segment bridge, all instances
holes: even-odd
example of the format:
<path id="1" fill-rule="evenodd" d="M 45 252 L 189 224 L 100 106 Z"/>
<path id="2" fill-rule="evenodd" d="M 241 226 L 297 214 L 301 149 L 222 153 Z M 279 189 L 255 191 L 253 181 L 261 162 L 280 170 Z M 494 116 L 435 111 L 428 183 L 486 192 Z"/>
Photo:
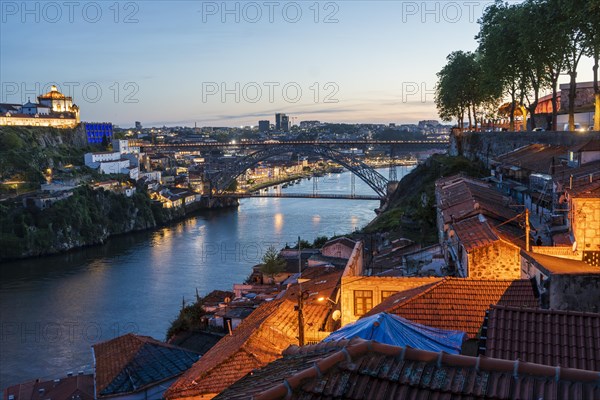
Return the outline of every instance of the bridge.
<path id="1" fill-rule="evenodd" d="M 398 147 L 421 148 L 444 148 L 448 146 L 448 140 L 346 140 L 324 141 L 286 141 L 268 140 L 266 141 L 247 141 L 223 143 L 215 142 L 190 142 L 158 144 L 143 146 L 143 151 L 150 152 L 203 150 L 222 148 L 247 149 L 253 152 L 232 162 L 220 165 L 218 170 L 212 170 L 205 171 L 205 180 L 208 184 L 204 191 L 214 196 L 223 196 L 234 181 L 247 170 L 270 158 L 291 153 L 296 153 L 315 156 L 335 162 L 343 166 L 373 189 L 376 195 L 363 200 L 369 200 L 378 199 L 383 200 L 387 197 L 389 181 L 393 181 L 397 181 L 395 168 L 390 168 L 390 180 L 386 178 L 374 169 L 360 160 L 354 153 L 337 150 L 341 147 L 374 146 L 390 146 L 390 158 L 394 159 L 394 149 Z M 323 198 L 328 195 L 319 195 L 315 193 L 311 195 L 304 195 L 303 198 Z M 346 198 L 363 199 L 351 194 L 350 196 L 334 197 L 329 198 Z M 277 197 L 293 197 L 287 194 Z"/>
<path id="2" fill-rule="evenodd" d="M 446 147 L 450 144 L 448 140 L 439 140 L 392 140 L 388 141 L 382 140 L 353 140 L 319 141 L 280 141 L 276 140 L 258 141 L 220 142 L 189 141 L 177 143 L 167 143 L 144 145 L 142 151 L 168 151 L 218 148 L 246 148 L 269 147 L 277 147 L 281 146 L 285 147 L 294 146 L 337 146 L 341 147 L 348 146 L 372 146 L 376 145 L 391 146 L 408 146 L 431 147 Z"/>
<path id="3" fill-rule="evenodd" d="M 367 200 L 371 201 L 376 200 L 381 200 L 381 197 L 377 195 L 358 195 L 352 194 L 348 195 L 340 194 L 315 194 L 287 193 L 229 193 L 225 194 L 220 194 L 212 196 L 217 198 L 221 197 L 240 198 L 297 198 L 320 199 L 336 199 L 359 200 Z"/>
<path id="4" fill-rule="evenodd" d="M 250 154 L 224 166 L 220 170 L 213 173 L 207 173 L 207 178 L 210 183 L 210 188 L 207 190 L 214 195 L 223 194 L 228 187 L 241 175 L 247 170 L 270 158 L 279 155 L 296 152 L 308 155 L 315 155 L 335 162 L 343 166 L 362 180 L 373 189 L 380 198 L 385 198 L 387 194 L 388 184 L 388 180 L 378 172 L 357 158 L 352 154 L 345 153 L 320 143 L 310 142 L 310 144 L 300 145 L 296 143 L 291 143 L 281 144 L 277 146 L 265 146 Z"/>

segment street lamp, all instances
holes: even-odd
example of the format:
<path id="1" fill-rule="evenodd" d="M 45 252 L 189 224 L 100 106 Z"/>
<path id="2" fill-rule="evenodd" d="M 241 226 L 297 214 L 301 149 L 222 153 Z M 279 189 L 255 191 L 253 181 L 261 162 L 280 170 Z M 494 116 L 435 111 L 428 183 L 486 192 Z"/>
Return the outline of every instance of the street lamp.
<path id="1" fill-rule="evenodd" d="M 333 304 L 333 305 L 337 305 L 337 302 L 336 302 L 332 300 L 328 297 L 319 297 L 317 300 L 320 302 L 322 302 L 326 300 Z"/>

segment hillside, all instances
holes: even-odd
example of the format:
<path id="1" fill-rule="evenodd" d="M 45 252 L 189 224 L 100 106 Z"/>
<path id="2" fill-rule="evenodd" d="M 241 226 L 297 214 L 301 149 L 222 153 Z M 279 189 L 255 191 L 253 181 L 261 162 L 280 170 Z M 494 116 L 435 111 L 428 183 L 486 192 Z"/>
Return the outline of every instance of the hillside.
<path id="1" fill-rule="evenodd" d="M 488 172 L 481 163 L 471 161 L 463 157 L 454 157 L 442 155 L 431 156 L 425 163 L 419 165 L 399 182 L 399 186 L 392 196 L 390 203 L 387 209 L 363 229 L 364 233 L 389 232 L 392 238 L 405 237 L 425 246 L 437 243 L 436 226 L 435 195 L 435 182 L 438 178 L 453 175 L 461 172 L 471 176 L 480 177 L 486 176 Z"/>
<path id="2" fill-rule="evenodd" d="M 40 183 L 44 181 L 44 173 L 49 169 L 59 168 L 66 165 L 83 165 L 83 154 L 97 148 L 88 146 L 83 128 L 69 129 L 60 129 L 41 127 L 23 127 L 1 126 L 0 131 L 0 182 L 10 181 L 15 182 L 20 182 L 25 189 L 38 188 Z"/>

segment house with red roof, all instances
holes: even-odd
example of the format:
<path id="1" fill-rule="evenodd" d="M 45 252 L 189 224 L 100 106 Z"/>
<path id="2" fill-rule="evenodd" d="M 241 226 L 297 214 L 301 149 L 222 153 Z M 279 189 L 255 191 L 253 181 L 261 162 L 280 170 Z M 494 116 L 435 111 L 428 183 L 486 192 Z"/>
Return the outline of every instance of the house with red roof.
<path id="1" fill-rule="evenodd" d="M 219 400 L 249 399 L 264 400 L 289 399 L 495 399 L 501 400 L 524 399 L 593 399 L 600 398 L 599 372 L 558 366 L 550 366 L 514 360 L 458 355 L 401 347 L 360 339 L 353 339 L 301 347 L 292 346 L 284 352 L 283 357 L 244 377 L 217 396 Z"/>
<path id="2" fill-rule="evenodd" d="M 44 400 L 48 399 L 55 400 L 95 400 L 94 385 L 94 378 L 92 374 L 85 374 L 80 370 L 77 375 L 69 373 L 67 377 L 45 381 L 38 379 L 23 383 L 11 386 L 5 389 L 3 398 L 6 400 Z"/>
<path id="3" fill-rule="evenodd" d="M 512 360 L 516 359 L 525 362 L 595 371 L 600 371 L 600 314 L 563 310 L 548 310 L 492 305 L 486 315 L 479 346 L 479 353 L 488 357 Z"/>
<path id="4" fill-rule="evenodd" d="M 539 300 L 530 280 L 482 280 L 466 278 L 446 278 L 441 280 L 396 293 L 386 299 L 366 314 L 367 317 L 382 312 L 394 314 L 420 324 L 435 328 L 465 332 L 471 340 L 466 343 L 462 350 L 474 355 L 477 343 L 487 310 L 493 304 L 521 307 L 538 308 Z"/>
<path id="5" fill-rule="evenodd" d="M 260 368 L 280 357 L 282 352 L 290 345 L 299 343 L 299 318 L 298 314 L 299 296 L 302 296 L 302 312 L 304 323 L 304 336 L 307 343 L 317 343 L 337 328 L 338 322 L 334 319 L 335 311 L 333 304 L 337 299 L 340 279 L 343 271 L 329 268 L 316 267 L 305 270 L 313 272 L 309 281 L 292 285 L 279 298 L 262 303 L 228 335 L 224 337 L 170 387 L 165 394 L 166 399 L 203 398 L 211 398 L 253 370 Z"/>
<path id="6" fill-rule="evenodd" d="M 197 353 L 144 336 L 132 334 L 127 334 L 107 341 L 98 343 L 92 346 L 94 362 L 94 399 L 101 399 L 106 398 L 136 400 L 161 398 L 164 392 L 176 378 L 192 366 L 199 358 Z"/>
<path id="7" fill-rule="evenodd" d="M 511 200 L 500 193 L 489 184 L 463 175 L 458 175 L 437 180 L 435 188 L 437 211 L 438 235 L 448 267 L 456 276 L 483 279 L 518 279 L 520 275 L 520 247 L 525 245 L 524 236 L 524 229 L 519 226 L 519 222 L 523 221 L 515 207 L 511 206 Z"/>

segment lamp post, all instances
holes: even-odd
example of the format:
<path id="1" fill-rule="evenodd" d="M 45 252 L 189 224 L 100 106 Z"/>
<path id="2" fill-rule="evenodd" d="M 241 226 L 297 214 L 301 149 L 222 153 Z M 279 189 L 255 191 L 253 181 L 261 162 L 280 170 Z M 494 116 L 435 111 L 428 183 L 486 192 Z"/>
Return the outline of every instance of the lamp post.
<path id="1" fill-rule="evenodd" d="M 304 324 L 303 307 L 303 303 L 305 299 L 305 296 L 308 297 L 308 291 L 299 291 L 297 298 L 298 302 L 297 306 L 298 316 L 298 336 L 299 346 L 304 346 L 305 342 L 304 331 Z"/>

